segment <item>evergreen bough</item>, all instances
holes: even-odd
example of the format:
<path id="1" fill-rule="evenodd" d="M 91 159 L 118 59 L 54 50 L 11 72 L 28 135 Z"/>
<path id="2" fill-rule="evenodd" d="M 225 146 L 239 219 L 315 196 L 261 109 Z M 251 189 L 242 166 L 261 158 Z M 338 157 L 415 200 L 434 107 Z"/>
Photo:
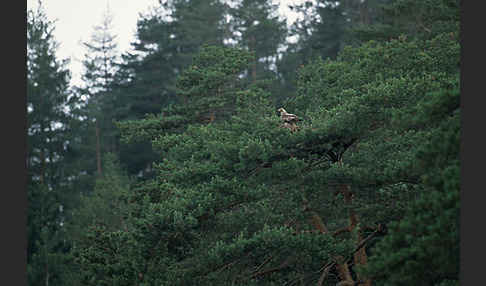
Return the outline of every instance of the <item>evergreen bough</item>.
<path id="1" fill-rule="evenodd" d="M 298 95 L 285 103 L 285 108 L 303 119 L 295 133 L 283 128 L 264 86 L 258 84 L 248 85 L 241 81 L 241 75 L 252 61 L 249 53 L 237 49 L 205 46 L 178 80 L 177 86 L 186 103 L 166 109 L 158 116 L 150 116 L 143 120 L 118 123 L 126 142 L 148 137 L 163 160 L 154 166 L 157 177 L 134 188 L 129 200 L 132 205 L 130 228 L 114 232 L 99 227 L 88 232 L 92 243 L 80 256 L 86 285 L 299 285 L 317 284 L 332 285 L 338 282 L 362 281 L 398 285 L 419 285 L 423 281 L 438 284 L 457 279 L 457 216 L 457 154 L 450 150 L 456 145 L 443 145 L 450 139 L 457 140 L 458 123 L 459 47 L 457 33 L 447 32 L 427 40 L 400 38 L 381 43 L 370 42 L 356 48 L 345 48 L 335 61 L 316 61 L 300 69 Z M 369 267 L 368 272 L 355 271 Z"/>

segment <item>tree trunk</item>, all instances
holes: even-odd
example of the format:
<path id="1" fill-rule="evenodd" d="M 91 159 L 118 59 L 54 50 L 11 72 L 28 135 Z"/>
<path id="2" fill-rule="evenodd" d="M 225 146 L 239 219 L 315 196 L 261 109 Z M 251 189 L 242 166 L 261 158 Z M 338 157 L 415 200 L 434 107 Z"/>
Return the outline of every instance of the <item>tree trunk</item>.
<path id="1" fill-rule="evenodd" d="M 336 265 L 336 269 L 341 280 L 341 285 L 354 285 L 354 281 L 353 281 L 349 267 L 344 257 L 340 256 L 335 256 L 334 258 Z M 304 201 L 303 209 L 311 214 L 310 222 L 316 230 L 322 234 L 330 234 L 322 219 L 317 213 L 310 208 L 307 201 Z M 329 271 L 325 269 L 319 280 L 318 285 L 322 285 L 326 275 L 326 271 Z"/>
<path id="2" fill-rule="evenodd" d="M 311 220 L 310 218 L 311 223 L 317 231 L 318 231 L 323 234 L 325 234 L 329 233 L 329 232 L 322 219 L 315 211 L 311 211 Z"/>
<path id="3" fill-rule="evenodd" d="M 253 82 L 256 82 L 257 76 L 257 63 L 258 59 L 256 55 L 256 41 L 255 36 L 252 35 L 250 38 L 250 50 L 252 50 L 254 52 L 255 56 L 255 58 L 252 64 L 251 73 Z"/>
<path id="4" fill-rule="evenodd" d="M 44 148 L 41 145 L 40 152 L 40 167 L 41 165 L 40 174 L 40 180 L 41 184 L 44 184 L 45 182 L 46 162 L 46 156 Z M 40 133 L 41 142 L 42 140 L 44 145 L 45 141 L 45 130 L 43 123 L 41 123 L 40 125 L 41 135 Z"/>
<path id="5" fill-rule="evenodd" d="M 45 285 L 48 286 L 49 286 L 49 274 L 47 264 L 46 267 L 46 276 Z"/>
<path id="6" fill-rule="evenodd" d="M 48 286 L 49 284 L 49 279 L 50 277 L 48 263 L 47 252 L 46 250 L 45 256 L 46 254 L 45 269 L 46 274 L 45 281 L 45 285 Z"/>
<path id="7" fill-rule="evenodd" d="M 361 247 L 354 255 L 354 263 L 356 266 L 360 265 L 367 265 L 367 256 L 366 252 L 365 247 Z M 348 205 L 352 204 L 353 195 L 350 190 L 350 186 L 346 184 L 343 184 L 340 191 L 343 195 L 345 203 Z M 354 210 L 355 209 L 350 209 L 349 218 L 350 223 L 348 227 L 349 232 L 352 232 L 356 227 L 358 223 L 358 218 Z M 363 239 L 361 230 L 358 230 L 357 239 L 356 244 L 359 245 Z M 362 285 L 367 286 L 371 286 L 371 280 L 367 278 Z M 358 280 L 362 280 L 359 274 L 357 276 Z"/>
<path id="8" fill-rule="evenodd" d="M 344 257 L 340 256 L 339 256 L 335 258 L 336 260 L 336 267 L 339 277 L 341 280 L 340 285 L 353 285 L 356 283 L 355 282 L 352 278 L 350 270 L 348 265 Z"/>
<path id="9" fill-rule="evenodd" d="M 371 21 L 370 20 L 369 12 L 368 1 L 362 1 L 364 2 L 360 4 L 360 18 L 361 24 L 365 25 L 369 25 Z"/>
<path id="10" fill-rule="evenodd" d="M 97 167 L 97 171 L 98 175 L 102 175 L 101 155 L 100 134 L 100 130 L 98 122 L 98 120 L 96 120 L 95 133 L 96 131 L 96 151 Z"/>

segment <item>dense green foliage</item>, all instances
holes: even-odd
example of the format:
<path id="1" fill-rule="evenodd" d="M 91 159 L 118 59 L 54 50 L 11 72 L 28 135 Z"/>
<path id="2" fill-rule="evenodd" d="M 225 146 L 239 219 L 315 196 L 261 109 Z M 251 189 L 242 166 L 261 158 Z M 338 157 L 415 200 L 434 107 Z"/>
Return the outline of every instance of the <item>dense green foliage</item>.
<path id="1" fill-rule="evenodd" d="M 278 60 L 278 48 L 282 46 L 286 30 L 268 1 L 240 1 L 234 2 L 165 0 L 138 21 L 135 54 L 124 53 L 121 65 L 113 63 L 113 77 L 91 91 L 95 102 L 77 106 L 73 115 L 86 114 L 89 120 L 70 119 L 70 125 L 87 128 L 69 132 L 71 154 L 58 162 L 74 172 L 70 182 L 30 185 L 29 236 L 32 246 L 28 249 L 31 284 L 39 284 L 46 279 L 45 260 L 57 275 L 50 283 L 80 285 L 338 285 L 459 285 L 459 240 L 460 44 L 457 1 L 441 0 L 415 1 L 347 1 L 308 3 L 293 9 L 311 11 L 292 30 L 300 39 Z M 98 163 L 104 162 L 96 178 L 80 175 L 96 170 L 93 118 L 110 121 L 100 138 L 122 136 L 116 148 L 102 147 Z M 76 190 L 77 208 L 70 208 L 66 218 L 54 210 L 63 202 L 60 192 Z M 291 131 L 279 115 L 279 106 L 300 117 Z M 101 77 L 94 61 L 87 61 L 89 84 L 95 85 Z M 90 155 L 77 155 L 88 160 L 72 165 L 81 142 L 87 142 Z M 48 150 L 55 145 L 35 143 L 33 150 Z M 32 166 L 33 178 L 41 178 L 40 167 Z"/>
<path id="2" fill-rule="evenodd" d="M 295 91 L 297 80 L 296 70 L 301 66 L 319 58 L 326 59 L 335 59 L 338 53 L 347 45 L 359 43 L 368 36 L 370 27 L 381 27 L 384 14 L 383 8 L 385 4 L 395 1 L 385 0 L 370 0 L 364 1 L 340 0 L 338 1 L 306 1 L 302 3 L 288 6 L 294 11 L 298 11 L 301 15 L 290 27 L 288 36 L 293 40 L 287 43 L 287 48 L 277 63 L 279 75 L 284 86 L 282 98 L 291 97 Z M 366 39 L 377 39 L 379 38 L 370 36 Z"/>
<path id="3" fill-rule="evenodd" d="M 107 9 L 100 24 L 95 26 L 89 42 L 82 42 L 86 52 L 82 61 L 83 69 L 81 77 L 83 81 L 81 85 L 74 88 L 74 94 L 79 100 L 80 104 L 69 112 L 79 119 L 73 123 L 75 140 L 70 145 L 71 150 L 77 154 L 72 158 L 77 165 L 78 169 L 83 169 L 83 173 L 78 175 L 78 180 L 85 182 L 79 185 L 79 192 L 89 193 L 86 189 L 92 189 L 97 175 L 102 174 L 102 155 L 108 152 L 119 153 L 119 135 L 113 123 L 115 109 L 113 104 L 115 101 L 112 90 L 116 82 L 117 45 L 115 41 L 116 36 L 112 34 L 112 21 L 113 17 Z"/>
<path id="4" fill-rule="evenodd" d="M 74 219 L 76 223 L 71 226 L 73 235 L 78 238 L 85 232 L 86 228 L 95 225 L 105 225 L 111 230 L 117 230 L 126 226 L 123 215 L 128 208 L 126 200 L 129 191 L 130 181 L 129 179 L 121 168 L 115 155 L 111 153 L 107 153 L 104 157 L 104 163 L 103 167 L 104 171 L 103 175 L 97 178 L 95 182 L 95 187 L 89 195 L 81 195 L 80 205 L 75 212 Z"/>
<path id="5" fill-rule="evenodd" d="M 131 241 L 130 252 L 104 258 L 121 262 L 136 257 L 122 272 L 134 275 L 126 280 L 127 285 L 138 279 L 148 284 L 181 285 L 209 285 L 230 283 L 245 285 L 255 283 L 268 285 L 304 281 L 310 283 L 319 279 L 319 268 L 337 255 L 347 256 L 351 253 L 354 237 L 324 235 L 316 232 L 304 232 L 313 228 L 306 220 L 309 208 L 323 217 L 329 230 L 334 231 L 345 225 L 346 215 L 350 207 L 356 211 L 363 227 L 402 219 L 411 199 L 420 197 L 417 203 L 438 205 L 432 211 L 445 206 L 436 196 L 421 198 L 420 194 L 429 192 L 427 183 L 420 183 L 420 177 L 429 166 L 414 167 L 422 153 L 424 137 L 433 140 L 441 130 L 435 123 L 437 114 L 446 116 L 457 104 L 443 106 L 433 91 L 442 90 L 449 91 L 458 88 L 459 47 L 456 34 L 444 33 L 428 41 L 408 40 L 404 37 L 383 43 L 370 42 L 357 48 L 345 48 L 336 61 L 317 61 L 300 70 L 298 95 L 285 105 L 304 119 L 298 132 L 293 133 L 281 128 L 269 101 L 270 95 L 256 85 L 236 93 L 237 104 L 232 117 L 220 122 L 212 121 L 209 125 L 187 121 L 175 131 L 162 127 L 172 115 L 169 109 L 159 120 L 152 117 L 145 120 L 147 130 L 139 123 L 125 123 L 126 139 L 149 135 L 164 160 L 156 166 L 157 178 L 141 188 L 132 196 L 138 208 L 134 213 L 134 228 L 119 238 Z M 207 110 L 201 99 L 217 108 L 215 88 L 226 82 L 230 85 L 225 73 L 216 73 L 226 65 L 218 62 L 236 58 L 219 49 L 207 47 L 193 60 L 198 71 L 193 68 L 179 78 L 178 86 L 201 97 L 189 101 L 202 109 L 192 110 L 194 115 Z M 336 184 L 350 184 L 355 196 L 353 206 L 344 205 L 333 196 Z M 421 106 L 427 104 L 449 109 L 409 119 L 404 114 L 421 112 Z M 119 243 L 113 233 L 103 231 L 96 236 L 109 244 Z M 446 273 L 450 279 L 457 279 L 457 259 L 451 261 Z M 448 250 L 446 255 L 437 257 L 432 272 L 450 256 Z M 458 213 L 450 212 L 436 228 L 448 223 Z M 106 274 L 97 280 L 107 283 L 120 277 Z M 435 253 L 444 253 L 444 244 L 439 244 Z M 448 197 L 444 203 L 457 201 L 457 197 Z M 94 253 L 87 253 L 84 259 L 90 259 Z M 457 184 L 450 186 L 457 194 Z M 412 268 L 406 273 L 414 273 L 417 269 Z M 160 129 L 153 128 L 158 120 Z M 220 60 L 205 61 L 208 57 Z M 225 98 L 232 99 L 231 91 Z M 416 260 L 416 267 L 423 268 Z M 190 114 L 180 118 L 189 119 Z M 452 240 L 447 246 L 458 242 Z M 427 229 L 433 226 L 425 223 Z"/>
<path id="6" fill-rule="evenodd" d="M 270 66 L 275 60 L 277 56 L 277 51 L 284 42 L 286 31 L 285 21 L 279 18 L 276 12 L 278 7 L 270 1 L 260 0 L 241 0 L 235 8 L 231 9 L 229 14 L 232 18 L 230 24 L 232 35 L 240 47 L 244 47 L 254 54 L 254 60 L 249 70 L 249 76 L 253 82 L 258 79 L 275 79 L 274 71 Z"/>
<path id="7" fill-rule="evenodd" d="M 422 172 L 422 181 L 424 185 L 424 192 L 407 210 L 401 221 L 390 223 L 390 234 L 375 246 L 376 254 L 372 257 L 367 274 L 375 277 L 385 285 L 459 285 L 458 279 L 459 265 L 459 228 L 460 200 L 459 196 L 460 180 L 459 146 L 460 136 L 459 90 L 443 90 L 435 93 L 419 108 L 417 116 L 415 120 L 434 124 L 438 126 L 431 134 L 430 140 L 419 149 L 416 156 L 417 166 Z"/>
<path id="8" fill-rule="evenodd" d="M 70 166 L 66 160 L 71 154 L 66 142 L 71 140 L 71 126 L 72 118 L 63 110 L 72 105 L 73 101 L 69 99 L 68 87 L 70 74 L 65 61 L 58 60 L 56 56 L 57 45 L 53 38 L 53 23 L 48 20 L 42 7 L 31 11 L 27 14 L 27 142 L 28 149 L 26 161 L 28 169 L 27 180 L 28 216 L 27 233 L 27 275 L 29 284 L 51 283 L 51 285 L 62 285 L 62 273 L 68 271 L 65 263 L 68 259 L 65 254 L 68 249 L 65 242 L 66 234 L 61 224 L 67 219 L 63 208 L 72 202 L 70 189 L 71 183 L 68 177 L 72 175 Z"/>

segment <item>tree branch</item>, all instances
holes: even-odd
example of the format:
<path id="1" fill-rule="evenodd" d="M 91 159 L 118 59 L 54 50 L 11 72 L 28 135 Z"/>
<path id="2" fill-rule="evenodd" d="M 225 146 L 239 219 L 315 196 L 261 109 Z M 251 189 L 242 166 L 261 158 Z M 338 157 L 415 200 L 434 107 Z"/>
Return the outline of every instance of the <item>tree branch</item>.
<path id="1" fill-rule="evenodd" d="M 289 267 L 288 266 L 290 262 L 290 257 L 288 257 L 283 263 L 276 267 L 271 268 L 266 270 L 255 273 L 250 276 L 250 278 L 256 278 L 256 277 L 264 275 L 281 270 L 287 267 Z"/>

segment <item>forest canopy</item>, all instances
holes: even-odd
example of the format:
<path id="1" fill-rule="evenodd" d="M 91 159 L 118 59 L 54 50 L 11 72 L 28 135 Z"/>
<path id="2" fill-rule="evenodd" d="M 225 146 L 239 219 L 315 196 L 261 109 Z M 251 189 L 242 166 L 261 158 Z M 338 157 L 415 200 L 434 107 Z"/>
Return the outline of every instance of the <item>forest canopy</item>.
<path id="1" fill-rule="evenodd" d="M 139 17 L 135 53 L 116 54 L 108 15 L 88 43 L 83 86 L 68 87 L 68 71 L 56 57 L 52 27 L 41 8 L 29 12 L 27 20 L 27 85 L 29 150 L 28 285 L 459 285 L 460 135 L 460 65 L 459 0 L 317 1 L 291 6 L 306 15 L 291 26 L 275 15 L 276 5 L 257 0 L 227 1 L 161 1 L 153 12 Z M 286 40 L 297 35 L 297 43 Z M 68 105 L 70 112 L 60 112 Z"/>

